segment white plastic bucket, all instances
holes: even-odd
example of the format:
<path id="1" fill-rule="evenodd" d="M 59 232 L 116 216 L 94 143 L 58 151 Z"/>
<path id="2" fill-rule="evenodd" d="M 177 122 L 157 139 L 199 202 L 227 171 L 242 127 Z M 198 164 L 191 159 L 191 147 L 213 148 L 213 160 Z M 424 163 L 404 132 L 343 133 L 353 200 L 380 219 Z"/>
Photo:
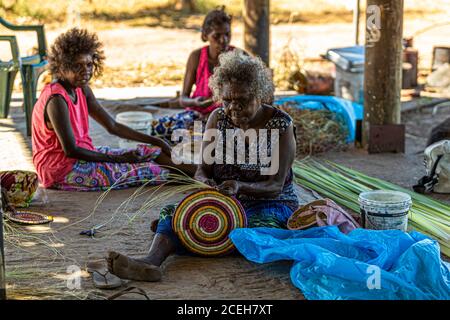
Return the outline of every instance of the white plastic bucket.
<path id="1" fill-rule="evenodd" d="M 407 232 L 408 214 L 412 204 L 411 195 L 402 192 L 383 190 L 373 190 L 375 191 L 362 192 L 359 196 L 359 201 L 362 218 L 362 226 L 367 229 L 383 230 L 396 229 Z"/>
<path id="2" fill-rule="evenodd" d="M 116 115 L 116 121 L 129 127 L 135 130 L 147 135 L 151 133 L 151 122 L 153 119 L 152 113 L 137 111 L 129 111 L 127 112 L 123 112 Z M 122 148 L 135 148 L 139 142 L 134 141 L 125 139 L 119 139 L 119 146 Z"/>

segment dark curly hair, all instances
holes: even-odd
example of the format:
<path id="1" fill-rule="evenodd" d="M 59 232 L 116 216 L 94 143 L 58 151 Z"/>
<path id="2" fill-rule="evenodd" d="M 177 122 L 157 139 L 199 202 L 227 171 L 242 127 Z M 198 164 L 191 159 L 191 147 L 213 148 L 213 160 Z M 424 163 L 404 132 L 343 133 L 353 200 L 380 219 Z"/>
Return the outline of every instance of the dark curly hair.
<path id="1" fill-rule="evenodd" d="M 225 6 L 220 6 L 213 10 L 208 13 L 205 18 L 203 22 L 202 29 L 202 36 L 201 34 L 202 41 L 206 42 L 207 40 L 207 36 L 211 31 L 213 27 L 218 25 L 227 24 L 231 25 L 232 20 L 232 16 L 226 13 L 225 10 Z"/>
<path id="2" fill-rule="evenodd" d="M 50 72 L 54 78 L 62 78 L 62 75 L 65 70 L 74 70 L 74 62 L 79 55 L 84 54 L 88 54 L 92 56 L 94 68 L 93 72 L 94 76 L 101 76 L 103 69 L 103 65 L 105 57 L 102 44 L 95 33 L 91 33 L 84 29 L 73 28 L 58 36 L 52 46 L 48 57 Z"/>

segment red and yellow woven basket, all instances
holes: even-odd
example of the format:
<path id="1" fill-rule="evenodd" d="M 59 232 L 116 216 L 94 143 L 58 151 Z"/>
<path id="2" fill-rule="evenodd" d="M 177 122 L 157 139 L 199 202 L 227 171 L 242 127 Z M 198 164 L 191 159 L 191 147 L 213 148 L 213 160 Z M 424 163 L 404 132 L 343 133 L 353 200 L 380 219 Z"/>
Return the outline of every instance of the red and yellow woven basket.
<path id="1" fill-rule="evenodd" d="M 226 196 L 217 191 L 208 189 L 196 192 L 184 198 L 175 211 L 172 221 L 173 230 L 178 236 L 184 246 L 190 251 L 199 255 L 206 256 L 220 256 L 228 254 L 234 250 L 234 246 L 229 237 L 230 232 L 236 228 L 242 228 L 247 226 L 247 222 L 244 210 L 238 200 L 233 197 Z"/>
<path id="2" fill-rule="evenodd" d="M 14 214 L 10 213 L 6 213 L 5 216 L 7 219 L 13 222 L 20 224 L 29 225 L 33 225 L 44 224 L 52 222 L 54 220 L 53 216 L 47 215 L 46 214 L 33 211 L 30 210 L 18 209 Z"/>

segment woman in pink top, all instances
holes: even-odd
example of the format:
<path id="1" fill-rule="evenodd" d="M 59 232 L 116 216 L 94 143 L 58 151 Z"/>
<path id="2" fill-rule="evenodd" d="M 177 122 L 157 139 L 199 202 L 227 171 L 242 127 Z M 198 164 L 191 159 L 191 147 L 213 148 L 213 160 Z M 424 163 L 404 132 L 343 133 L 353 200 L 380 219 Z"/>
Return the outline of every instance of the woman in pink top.
<path id="1" fill-rule="evenodd" d="M 175 129 L 191 129 L 195 120 L 201 120 L 206 121 L 210 113 L 221 105 L 212 101 L 212 92 L 209 86 L 209 78 L 212 76 L 214 69 L 218 64 L 220 54 L 227 51 L 235 49 L 230 45 L 231 33 L 231 25 L 232 17 L 226 13 L 223 5 L 221 8 L 210 11 L 206 16 L 203 23 L 202 30 L 201 39 L 209 44 L 190 53 L 187 63 L 180 103 L 187 110 L 173 116 L 169 116 L 153 121 L 152 126 L 152 135 L 161 136 L 170 142 L 172 133 Z M 195 90 L 192 92 L 195 84 Z"/>
<path id="2" fill-rule="evenodd" d="M 196 111 L 202 115 L 207 117 L 212 111 L 216 109 L 219 105 L 212 100 L 212 92 L 209 86 L 209 79 L 213 73 L 214 69 L 218 64 L 220 54 L 235 48 L 230 46 L 231 32 L 231 25 L 232 17 L 225 12 L 223 6 L 222 8 L 210 11 L 205 18 L 203 24 L 201 37 L 202 41 L 210 43 L 208 45 L 193 51 L 188 58 L 184 80 L 182 93 L 180 99 L 180 104 L 190 110 Z M 194 85 L 195 83 L 195 91 L 191 94 Z"/>
<path id="3" fill-rule="evenodd" d="M 154 184 L 165 181 L 169 170 L 159 165 L 180 169 L 191 175 L 195 172 L 195 165 L 176 165 L 171 162 L 171 147 L 161 139 L 140 133 L 115 121 L 99 104 L 88 84 L 92 76 L 101 74 L 104 60 L 102 46 L 96 35 L 80 29 L 74 28 L 59 36 L 53 45 L 49 56 L 50 70 L 55 81 L 44 88 L 34 108 L 32 118 L 32 135 L 33 161 L 38 173 L 39 178 L 44 187 L 82 191 L 129 187 L 145 183 Z M 126 139 L 142 142 L 136 149 L 112 149 L 108 147 L 95 148 L 89 135 L 89 115 L 110 133 Z"/>

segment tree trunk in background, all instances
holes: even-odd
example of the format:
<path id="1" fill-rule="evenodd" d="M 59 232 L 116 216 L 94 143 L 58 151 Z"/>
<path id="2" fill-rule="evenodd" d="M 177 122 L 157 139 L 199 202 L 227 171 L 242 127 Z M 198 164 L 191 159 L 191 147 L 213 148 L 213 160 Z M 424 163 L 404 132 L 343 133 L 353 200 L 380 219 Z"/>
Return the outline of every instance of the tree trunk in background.
<path id="1" fill-rule="evenodd" d="M 403 0 L 367 0 L 366 31 L 365 61 L 364 80 L 364 109 L 363 132 L 363 147 L 368 145 L 369 130 L 371 125 L 399 124 L 401 120 L 401 100 L 400 102 L 402 81 L 402 43 L 403 21 Z"/>
<path id="2" fill-rule="evenodd" d="M 355 41 L 355 45 L 359 45 L 359 41 L 360 13 L 360 0 L 352 0 L 356 2 L 354 4 L 353 15 L 354 35 Z"/>
<path id="3" fill-rule="evenodd" d="M 251 54 L 258 56 L 269 66 L 270 56 L 270 0 L 244 0 L 244 10 L 243 14 L 244 20 L 244 40 L 245 50 Z"/>
<path id="4" fill-rule="evenodd" d="M 175 6 L 175 9 L 178 10 L 185 12 L 193 12 L 195 11 L 195 7 L 194 0 L 178 0 Z"/>

